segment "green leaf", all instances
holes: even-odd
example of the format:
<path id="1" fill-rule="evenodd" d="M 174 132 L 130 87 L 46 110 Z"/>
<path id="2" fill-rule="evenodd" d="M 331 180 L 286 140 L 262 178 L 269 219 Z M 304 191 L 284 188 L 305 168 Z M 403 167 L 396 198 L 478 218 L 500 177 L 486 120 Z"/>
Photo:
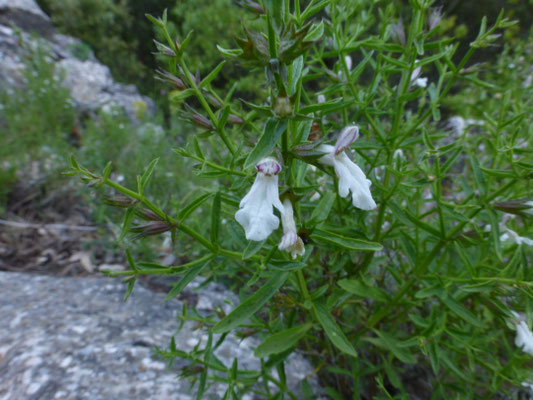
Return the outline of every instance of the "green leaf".
<path id="1" fill-rule="evenodd" d="M 131 294 L 133 289 L 136 282 L 136 277 L 131 277 L 127 279 L 124 281 L 128 283 L 128 285 L 123 301 L 126 301 L 129 297 Z"/>
<path id="2" fill-rule="evenodd" d="M 318 41 L 323 35 L 324 31 L 324 26 L 323 21 L 319 21 L 321 22 L 317 24 L 313 24 L 306 36 L 305 35 L 304 42 Z"/>
<path id="3" fill-rule="evenodd" d="M 135 215 L 135 206 L 131 206 L 133 207 L 130 207 L 126 210 L 123 222 L 121 229 L 121 232 L 119 237 L 119 241 L 122 241 L 125 237 L 128 232 L 132 222 Z"/>
<path id="4" fill-rule="evenodd" d="M 181 210 L 178 215 L 178 219 L 181 223 L 182 222 L 193 212 L 201 205 L 210 197 L 213 195 L 211 193 L 207 193 L 200 196 L 194 200 Z"/>
<path id="5" fill-rule="evenodd" d="M 244 170 L 255 165 L 263 158 L 269 155 L 273 150 L 276 144 L 284 131 L 286 130 L 288 121 L 286 120 L 279 120 L 271 117 L 267 122 L 263 133 L 257 144 L 249 154 L 244 165 Z"/>
<path id="6" fill-rule="evenodd" d="M 329 191 L 324 193 L 316 207 L 314 209 L 309 220 L 306 222 L 306 226 L 313 226 L 317 225 L 323 221 L 326 220 L 330 212 L 336 197 L 335 193 Z"/>
<path id="7" fill-rule="evenodd" d="M 218 64 L 200 83 L 199 87 L 202 88 L 206 87 L 209 83 L 217 77 L 222 68 L 226 62 L 224 59 L 223 61 Z"/>
<path id="8" fill-rule="evenodd" d="M 194 95 L 195 93 L 194 89 L 189 88 L 181 91 L 177 90 L 173 90 L 169 95 L 169 100 L 172 102 L 177 103 L 181 103 L 181 102 L 189 97 Z"/>
<path id="9" fill-rule="evenodd" d="M 267 240 L 265 240 L 257 242 L 255 241 L 249 241 L 249 242 L 246 248 L 243 253 L 243 257 L 242 255 L 243 260 L 251 258 L 254 255 L 262 248 L 266 241 Z"/>
<path id="10" fill-rule="evenodd" d="M 200 274 L 203 269 L 208 265 L 211 260 L 211 258 L 206 261 L 198 263 L 198 265 L 191 265 L 190 269 L 186 272 L 184 276 L 177 282 L 169 292 L 165 298 L 165 300 L 169 300 L 175 297 L 181 293 L 181 292 L 196 276 Z"/>
<path id="11" fill-rule="evenodd" d="M 278 290 L 285 282 L 290 274 L 285 272 L 283 273 L 277 273 L 272 277 L 258 290 L 244 301 L 228 315 L 218 322 L 213 328 L 213 333 L 224 333 L 229 331 L 243 323 L 247 320 L 265 304 Z"/>
<path id="12" fill-rule="evenodd" d="M 102 176 L 104 180 L 107 180 L 109 178 L 111 171 L 112 163 L 110 160 L 106 165 L 103 171 Z"/>
<path id="13" fill-rule="evenodd" d="M 369 341 L 378 346 L 384 348 L 388 350 L 397 358 L 404 363 L 409 364 L 413 364 L 417 362 L 416 357 L 403 347 L 401 346 L 401 342 L 391 335 L 382 331 L 373 330 L 379 338 L 366 338 L 367 341 Z"/>
<path id="14" fill-rule="evenodd" d="M 330 0 L 324 0 L 315 5 L 314 2 L 310 2 L 306 9 L 303 11 L 300 17 L 300 22 L 304 22 L 311 17 L 319 12 L 329 4 L 330 4 Z"/>
<path id="15" fill-rule="evenodd" d="M 272 259 L 268 262 L 268 266 L 274 269 L 280 270 L 283 271 L 293 271 L 301 269 L 307 267 L 307 263 L 303 262 L 290 261 L 282 260 L 272 260 Z"/>
<path id="16" fill-rule="evenodd" d="M 78 170 L 79 170 L 79 166 L 73 154 L 71 154 L 70 157 L 71 164 L 73 169 Z"/>
<path id="17" fill-rule="evenodd" d="M 388 297 L 385 292 L 381 289 L 375 287 L 371 287 L 367 285 L 363 282 L 359 280 L 342 280 L 338 281 L 339 286 L 349 293 L 365 298 L 372 299 L 378 301 L 387 301 Z"/>
<path id="18" fill-rule="evenodd" d="M 308 114 L 312 113 L 321 112 L 322 114 L 326 114 L 343 109 L 354 103 L 351 101 L 342 101 L 342 98 L 338 98 L 328 102 L 313 104 L 308 106 L 302 107 L 299 111 L 300 114 Z"/>
<path id="19" fill-rule="evenodd" d="M 448 307 L 451 311 L 464 320 L 470 324 L 475 326 L 479 328 L 483 328 L 484 326 L 482 322 L 470 311 L 464 306 L 448 295 L 444 295 L 439 297 L 444 305 Z"/>
<path id="20" fill-rule="evenodd" d="M 159 160 L 159 158 L 155 158 L 157 159 L 152 160 L 148 166 L 146 168 L 140 180 L 140 185 L 139 194 L 143 194 L 144 190 L 149 182 L 151 178 Z"/>
<path id="21" fill-rule="evenodd" d="M 226 56 L 231 57 L 235 57 L 240 56 L 243 52 L 243 50 L 241 49 L 225 49 L 218 45 L 216 45 L 217 48 L 219 52 Z"/>
<path id="22" fill-rule="evenodd" d="M 214 197 L 212 206 L 211 211 L 211 220 L 210 239 L 212 244 L 218 243 L 219 232 L 220 228 L 220 222 L 221 200 L 221 196 L 220 192 L 217 192 Z"/>
<path id="23" fill-rule="evenodd" d="M 347 250 L 360 251 L 378 251 L 382 250 L 383 246 L 381 244 L 342 236 L 332 232 L 326 230 L 320 229 L 316 229 L 311 235 L 311 239 L 317 242 L 321 242 L 333 245 L 337 247 L 342 248 Z"/>
<path id="24" fill-rule="evenodd" d="M 315 315 L 318 321 L 333 344 L 340 350 L 345 353 L 354 357 L 358 356 L 353 346 L 336 323 L 332 316 L 324 305 L 319 303 L 313 303 L 312 307 Z"/>
<path id="25" fill-rule="evenodd" d="M 296 91 L 297 84 L 301 77 L 304 63 L 303 62 L 303 56 L 298 56 L 293 62 L 291 66 L 290 82 L 289 89 L 289 96 L 292 96 Z"/>
<path id="26" fill-rule="evenodd" d="M 476 185 L 480 192 L 483 197 L 487 192 L 486 182 L 485 180 L 477 159 L 471 154 L 469 156 L 471 167 L 472 165 L 472 170 L 474 174 L 474 179 L 476 183 Z"/>
<path id="27" fill-rule="evenodd" d="M 288 329 L 274 334 L 265 339 L 266 340 L 256 348 L 254 352 L 255 357 L 260 358 L 264 358 L 272 354 L 280 353 L 293 347 L 305 334 L 312 326 L 312 322 L 307 324 Z"/>
<path id="28" fill-rule="evenodd" d="M 278 31 L 281 29 L 283 22 L 282 18 L 283 14 L 283 0 L 264 0 L 264 5 L 265 5 L 268 16 L 272 18 L 275 26 Z"/>
<path id="29" fill-rule="evenodd" d="M 164 25 L 162 21 L 158 18 L 156 18 L 151 15 L 146 13 L 145 16 L 148 20 L 149 20 L 155 25 L 159 27 L 163 27 Z"/>
<path id="30" fill-rule="evenodd" d="M 493 209 L 487 209 L 487 213 L 488 213 L 491 225 L 491 231 L 492 243 L 494 244 L 494 248 L 497 256 L 500 261 L 503 261 L 500 239 L 500 231 L 499 227 L 500 221 L 496 213 Z"/>

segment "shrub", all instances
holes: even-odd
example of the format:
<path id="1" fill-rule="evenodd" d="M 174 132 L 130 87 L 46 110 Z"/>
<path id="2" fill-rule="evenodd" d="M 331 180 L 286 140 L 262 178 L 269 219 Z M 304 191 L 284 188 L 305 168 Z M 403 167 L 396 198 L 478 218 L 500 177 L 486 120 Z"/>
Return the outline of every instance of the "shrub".
<path id="1" fill-rule="evenodd" d="M 72 168 L 86 183 L 107 186 L 111 193 L 129 197 L 123 234 L 150 236 L 171 231 L 177 246 L 195 248 L 180 265 L 162 265 L 129 259 L 131 270 L 108 275 L 126 277 L 129 296 L 139 275 L 183 275 L 167 296 L 173 298 L 199 273 L 237 289 L 242 300 L 228 316 L 217 310 L 207 316 L 185 307 L 179 319 L 196 321 L 209 329 L 209 340 L 185 354 L 176 343 L 156 352 L 171 362 L 178 356 L 198 365 L 196 396 L 201 399 L 209 381 L 228 382 L 225 398 L 240 398 L 248 391 L 270 398 L 299 397 L 287 388 L 285 368 L 288 356 L 298 349 L 312 360 L 330 398 L 409 398 L 417 393 L 424 398 L 483 398 L 516 393 L 522 382 L 529 382 L 528 357 L 514 343 L 515 330 L 532 319 L 530 219 L 531 204 L 521 199 L 531 197 L 529 182 L 533 166 L 524 156 L 529 142 L 528 103 L 514 83 L 492 84 L 490 71 L 468 63 L 476 49 L 494 44 L 499 31 L 514 25 L 500 14 L 490 25 L 485 19 L 464 57 L 456 54 L 457 42 L 437 34 L 440 16 L 429 0 L 412 0 L 409 14 L 404 14 L 392 3 L 384 5 L 371 1 L 310 1 L 304 9 L 298 1 L 264 1 L 259 32 L 249 27 L 237 41 L 237 48 L 218 48 L 229 61 L 265 70 L 266 102 L 235 101 L 229 93 L 221 93 L 212 85 L 225 65 L 221 64 L 198 80 L 189 64 L 192 42 L 169 35 L 167 16 L 149 18 L 168 40 L 157 47 L 168 63 L 162 77 L 180 90 L 173 100 L 190 104 L 183 115 L 197 125 L 197 134 L 175 153 L 197 163 L 196 175 L 209 182 L 195 198 L 179 208 L 160 206 L 150 193 L 157 160 L 149 164 L 133 186 L 123 186 L 110 178 L 111 169 L 96 174 L 72 159 Z M 224 366 L 213 353 L 230 331 L 242 335 L 254 333 L 264 340 L 254 354 L 263 361 L 261 371 L 244 371 L 237 362 Z M 452 93 L 473 93 L 483 99 L 478 119 L 459 129 L 441 118 L 452 111 Z M 464 95 L 453 105 L 470 119 L 475 101 Z M 210 219 L 195 217 L 194 211 L 204 207 Z M 302 396 L 312 398 L 309 385 L 303 383 Z"/>

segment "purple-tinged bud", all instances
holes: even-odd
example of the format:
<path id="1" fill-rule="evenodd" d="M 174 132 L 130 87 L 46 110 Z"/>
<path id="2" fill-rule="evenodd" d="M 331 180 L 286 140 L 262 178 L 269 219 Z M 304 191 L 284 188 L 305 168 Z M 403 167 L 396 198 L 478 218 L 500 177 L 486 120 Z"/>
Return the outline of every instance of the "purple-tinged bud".
<path id="1" fill-rule="evenodd" d="M 127 208 L 137 203 L 139 201 L 138 200 L 130 198 L 126 196 L 124 196 L 118 195 L 120 196 L 108 197 L 104 198 L 103 202 L 108 205 L 118 207 Z"/>
<path id="2" fill-rule="evenodd" d="M 433 8 L 431 13 L 428 18 L 428 28 L 430 31 L 437 26 L 440 22 L 443 16 L 442 11 L 442 6 L 434 8 Z"/>
<path id="3" fill-rule="evenodd" d="M 216 98 L 216 97 L 209 93 L 203 93 L 210 104 L 217 108 L 221 108 L 222 104 Z"/>
<path id="4" fill-rule="evenodd" d="M 533 215 L 533 200 L 527 200 L 523 199 L 521 200 L 512 200 L 500 202 L 494 204 L 494 208 L 507 213 L 511 214 L 522 215 L 522 216 L 527 215 Z"/>
<path id="5" fill-rule="evenodd" d="M 164 219 L 153 211 L 147 208 L 140 208 L 142 209 L 138 209 L 135 211 L 137 216 L 145 220 L 158 221 L 164 221 Z"/>
<path id="6" fill-rule="evenodd" d="M 244 120 L 237 116 L 232 114 L 229 114 L 227 121 L 234 124 L 243 124 L 244 122 Z"/>
<path id="7" fill-rule="evenodd" d="M 159 69 L 155 72 L 159 75 L 156 75 L 156 79 L 173 84 L 177 88 L 180 90 L 184 90 L 187 89 L 187 86 L 181 79 L 167 71 L 160 69 Z"/>
<path id="8" fill-rule="evenodd" d="M 358 138 L 359 134 L 359 129 L 357 125 L 352 125 L 344 128 L 340 134 L 337 140 L 335 147 L 335 155 L 337 155 L 349 148 L 352 143 Z"/>
<path id="9" fill-rule="evenodd" d="M 171 223 L 164 221 L 158 221 L 156 222 L 152 222 L 142 225 L 133 226 L 130 231 L 137 234 L 131 239 L 133 240 L 145 237 L 159 234 L 165 232 L 169 231 L 177 227 L 179 225 L 176 223 Z"/>
<path id="10" fill-rule="evenodd" d="M 281 166 L 277 161 L 277 160 L 272 157 L 268 157 L 263 159 L 256 165 L 256 167 L 257 171 L 267 176 L 277 175 L 281 170 Z"/>
<path id="11" fill-rule="evenodd" d="M 402 18 L 400 18 L 397 23 L 392 23 L 391 26 L 391 35 L 393 39 L 393 40 L 402 45 L 405 46 L 406 42 L 406 37 Z"/>
<path id="12" fill-rule="evenodd" d="M 208 118 L 201 114 L 195 111 L 189 106 L 186 106 L 190 113 L 186 113 L 185 116 L 190 122 L 196 125 L 209 130 L 214 130 L 215 128 L 211 121 Z"/>
<path id="13" fill-rule="evenodd" d="M 159 52 L 159 54 L 166 56 L 172 57 L 176 57 L 176 55 L 174 51 L 169 47 L 161 43 L 154 39 L 154 42 Z"/>
<path id="14" fill-rule="evenodd" d="M 256 14 L 261 15 L 265 14 L 265 11 L 262 6 L 258 3 L 254 1 L 249 0 L 245 0 L 241 2 L 240 1 L 240 5 L 250 11 Z"/>

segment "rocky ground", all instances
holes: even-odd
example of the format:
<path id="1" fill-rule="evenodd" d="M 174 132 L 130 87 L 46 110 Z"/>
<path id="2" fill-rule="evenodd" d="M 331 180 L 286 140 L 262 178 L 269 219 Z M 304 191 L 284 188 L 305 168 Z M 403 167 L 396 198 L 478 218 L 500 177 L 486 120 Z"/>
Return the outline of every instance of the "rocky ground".
<path id="1" fill-rule="evenodd" d="M 125 286 L 119 281 L 101 277 L 65 277 L 7 272 L 0 272 L 0 320 L 6 322 L 0 332 L 0 398 L 7 400 L 30 399 L 85 399 L 89 400 L 140 399 L 195 399 L 196 388 L 187 377 L 176 377 L 181 372 L 190 371 L 189 362 L 179 358 L 169 370 L 165 362 L 152 356 L 153 347 L 167 348 L 173 335 L 178 349 L 190 351 L 197 346 L 202 349 L 207 341 L 207 330 L 187 321 L 179 332 L 176 315 L 182 308 L 183 300 L 164 301 L 164 295 L 138 286 L 127 301 L 123 302 Z M 253 357 L 252 350 L 261 342 L 255 337 L 241 339 L 230 334 L 214 354 L 229 369 L 234 359 L 238 359 L 239 370 L 260 370 L 260 360 Z M 219 285 L 209 284 L 199 292 L 193 292 L 200 282 L 192 283 L 182 297 L 201 312 L 212 312 L 214 307 L 223 307 L 228 313 L 232 307 L 224 301 L 238 302 L 237 297 Z M 313 368 L 302 356 L 292 355 L 287 369 L 287 379 L 292 389 L 298 391 L 299 384 L 308 375 L 312 376 Z M 209 387 L 204 398 L 221 399 L 227 387 L 225 383 L 217 383 Z M 242 399 L 254 399 L 253 395 L 243 395 Z M 316 377 L 309 380 L 316 385 Z"/>

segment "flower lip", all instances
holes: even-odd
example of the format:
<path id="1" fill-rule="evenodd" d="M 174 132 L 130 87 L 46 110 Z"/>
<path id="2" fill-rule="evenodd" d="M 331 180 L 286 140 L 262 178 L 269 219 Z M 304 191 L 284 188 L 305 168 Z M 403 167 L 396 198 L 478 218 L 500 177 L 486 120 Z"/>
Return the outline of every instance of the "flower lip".
<path id="1" fill-rule="evenodd" d="M 262 159 L 256 166 L 257 171 L 267 176 L 277 175 L 281 170 L 281 166 L 275 159 L 271 157 L 267 157 L 267 158 Z"/>
<path id="2" fill-rule="evenodd" d="M 342 152 L 349 148 L 350 145 L 358 138 L 359 134 L 359 129 L 357 125 L 352 125 L 344 128 L 338 138 L 335 147 L 334 152 L 335 150 L 335 156 L 339 155 Z"/>

